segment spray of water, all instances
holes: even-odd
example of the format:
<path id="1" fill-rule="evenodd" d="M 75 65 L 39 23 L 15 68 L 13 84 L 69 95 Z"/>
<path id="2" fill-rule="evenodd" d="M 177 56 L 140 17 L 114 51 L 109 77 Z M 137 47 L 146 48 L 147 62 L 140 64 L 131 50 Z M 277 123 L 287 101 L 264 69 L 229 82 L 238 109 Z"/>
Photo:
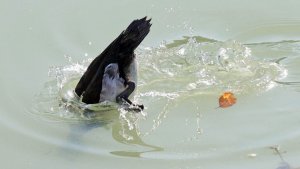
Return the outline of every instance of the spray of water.
<path id="1" fill-rule="evenodd" d="M 175 41 L 171 43 L 164 42 L 158 47 L 140 47 L 136 52 L 139 65 L 139 79 L 138 90 L 135 95 L 134 100 L 141 103 L 155 101 L 159 101 L 166 104 L 153 120 L 153 127 L 141 134 L 138 129 L 138 121 L 146 118 L 147 112 L 147 106 L 144 112 L 137 114 L 128 113 L 124 107 L 120 106 L 115 103 L 107 102 L 91 105 L 83 104 L 73 91 L 78 81 L 92 60 L 92 58 L 78 62 L 73 62 L 71 57 L 67 56 L 66 57 L 70 64 L 63 66 L 56 66 L 50 67 L 48 74 L 50 78 L 49 82 L 45 83 L 44 89 L 36 98 L 33 112 L 40 113 L 49 120 L 58 121 L 68 121 L 89 120 L 97 118 L 101 120 L 106 118 L 98 112 L 119 112 L 119 119 L 122 125 L 126 126 L 126 130 L 136 130 L 139 135 L 146 135 L 157 129 L 169 112 L 169 107 L 172 107 L 172 103 L 181 97 L 189 97 L 196 93 L 204 95 L 218 94 L 223 91 L 230 91 L 236 94 L 248 94 L 268 91 L 277 85 L 276 81 L 279 81 L 287 76 L 287 70 L 280 63 L 273 59 L 263 58 L 256 57 L 249 46 L 245 45 L 233 40 L 222 42 L 217 41 L 200 37 L 185 37 L 184 39 Z M 124 138 L 130 140 L 131 136 L 124 133 Z"/>

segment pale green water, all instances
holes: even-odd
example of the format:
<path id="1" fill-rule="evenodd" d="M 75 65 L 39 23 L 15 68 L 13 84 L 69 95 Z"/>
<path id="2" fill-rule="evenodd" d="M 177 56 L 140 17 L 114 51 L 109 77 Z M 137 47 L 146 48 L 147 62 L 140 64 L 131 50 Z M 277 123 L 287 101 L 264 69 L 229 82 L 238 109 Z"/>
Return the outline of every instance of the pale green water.
<path id="1" fill-rule="evenodd" d="M 269 146 L 280 145 L 283 158 L 293 168 L 300 167 L 300 133 L 298 129 L 300 125 L 300 106 L 299 102 L 300 90 L 300 13 L 299 9 L 300 1 L 239 1 L 235 0 L 221 1 L 167 1 L 161 2 L 132 0 L 115 2 L 81 1 L 0 1 L 1 26 L 0 57 L 1 100 L 0 113 L 0 127 L 1 168 L 99 168 L 103 169 L 128 168 L 190 169 L 247 168 L 279 169 L 281 159 Z M 73 87 L 90 60 L 100 53 L 132 20 L 146 15 L 153 18 L 151 32 L 137 51 L 139 66 L 139 84 L 134 100 L 147 106 L 145 111 L 139 114 L 126 111 L 116 105 L 103 108 L 101 112 L 83 118 L 79 103 L 61 102 L 62 97 L 71 99 Z M 226 90 L 234 91 L 238 102 L 232 107 L 225 109 L 216 108 L 219 95 Z"/>

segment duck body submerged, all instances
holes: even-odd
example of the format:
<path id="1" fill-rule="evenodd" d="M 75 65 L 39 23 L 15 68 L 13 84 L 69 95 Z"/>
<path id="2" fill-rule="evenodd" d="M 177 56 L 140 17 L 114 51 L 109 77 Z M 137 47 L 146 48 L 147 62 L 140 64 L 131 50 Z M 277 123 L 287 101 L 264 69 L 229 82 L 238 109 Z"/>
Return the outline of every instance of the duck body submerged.
<path id="1" fill-rule="evenodd" d="M 135 89 L 137 81 L 137 73 L 135 56 L 134 51 L 150 31 L 151 24 L 150 23 L 151 19 L 147 20 L 146 17 L 141 19 L 135 20 L 98 56 L 92 61 L 78 83 L 75 89 L 75 93 L 80 97 L 82 97 L 82 101 L 87 104 L 92 104 L 101 102 L 106 100 L 119 102 L 124 101 L 131 105 L 132 103 L 128 98 L 132 93 Z M 143 108 L 143 106 L 141 105 L 138 107 Z"/>

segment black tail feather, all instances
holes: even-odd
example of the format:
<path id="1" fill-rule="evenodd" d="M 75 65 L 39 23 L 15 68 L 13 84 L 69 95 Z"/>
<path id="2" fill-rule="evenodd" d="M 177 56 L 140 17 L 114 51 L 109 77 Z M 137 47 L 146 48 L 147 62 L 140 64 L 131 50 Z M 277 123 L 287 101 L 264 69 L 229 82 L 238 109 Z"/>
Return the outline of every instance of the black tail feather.
<path id="1" fill-rule="evenodd" d="M 88 104 L 97 103 L 99 102 L 101 90 L 102 90 L 102 79 L 105 67 L 111 63 L 118 63 L 121 70 L 129 64 L 127 63 L 131 61 L 134 51 L 148 34 L 150 30 L 152 24 L 150 23 L 151 19 L 147 19 L 145 16 L 144 18 L 133 21 L 109 46 L 97 57 L 93 61 L 89 66 L 83 76 L 82 76 L 75 89 L 76 94 L 79 96 L 83 95 L 82 101 Z"/>
<path id="2" fill-rule="evenodd" d="M 146 21 L 146 17 L 143 18 L 138 20 L 134 20 L 127 28 L 126 30 L 122 32 L 122 38 L 120 42 L 121 49 L 126 50 L 124 51 L 119 51 L 127 53 L 126 51 L 131 52 L 135 50 L 147 35 L 150 31 L 151 24 L 150 23 L 151 19 L 147 20 Z"/>

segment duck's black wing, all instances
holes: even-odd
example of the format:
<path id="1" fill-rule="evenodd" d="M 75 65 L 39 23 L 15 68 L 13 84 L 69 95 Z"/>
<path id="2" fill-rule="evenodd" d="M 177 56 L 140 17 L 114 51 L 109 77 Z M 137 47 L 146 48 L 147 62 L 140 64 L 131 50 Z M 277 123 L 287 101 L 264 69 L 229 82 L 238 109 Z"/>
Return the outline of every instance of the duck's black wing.
<path id="1" fill-rule="evenodd" d="M 102 80 L 105 68 L 108 64 L 113 63 L 118 63 L 121 77 L 125 78 L 125 83 L 127 82 L 127 78 L 125 77 L 124 68 L 132 62 L 134 58 L 134 51 L 146 36 L 149 32 L 151 27 L 150 20 L 147 20 L 145 16 L 144 18 L 133 21 L 108 47 L 98 56 L 94 59 L 87 69 L 83 76 L 82 76 L 75 89 L 76 94 L 79 96 L 83 95 L 82 101 L 88 104 L 98 103 L 100 98 L 100 94 L 102 89 Z"/>

